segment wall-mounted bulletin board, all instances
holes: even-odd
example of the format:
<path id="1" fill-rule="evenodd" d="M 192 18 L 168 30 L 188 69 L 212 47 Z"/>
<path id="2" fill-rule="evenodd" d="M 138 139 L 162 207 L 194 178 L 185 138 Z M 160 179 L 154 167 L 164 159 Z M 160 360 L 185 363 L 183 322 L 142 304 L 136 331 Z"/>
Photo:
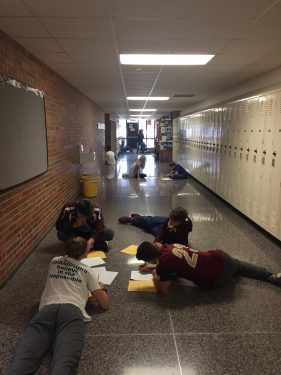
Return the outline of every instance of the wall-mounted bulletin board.
<path id="1" fill-rule="evenodd" d="M 45 114 L 44 96 L 41 91 L 31 88 L 17 81 L 0 74 L 0 190 L 4 190 L 33 178 L 47 171 L 48 165 L 47 140 Z"/>

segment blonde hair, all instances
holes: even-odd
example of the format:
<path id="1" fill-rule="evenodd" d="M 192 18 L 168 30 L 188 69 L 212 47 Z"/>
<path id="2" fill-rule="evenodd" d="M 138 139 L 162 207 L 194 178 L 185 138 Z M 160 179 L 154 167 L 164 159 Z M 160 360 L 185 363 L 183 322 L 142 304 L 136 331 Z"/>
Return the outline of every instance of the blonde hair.
<path id="1" fill-rule="evenodd" d="M 140 167 L 143 169 L 145 166 L 146 161 L 146 157 L 143 155 L 141 155 L 139 159 L 138 159 Z"/>

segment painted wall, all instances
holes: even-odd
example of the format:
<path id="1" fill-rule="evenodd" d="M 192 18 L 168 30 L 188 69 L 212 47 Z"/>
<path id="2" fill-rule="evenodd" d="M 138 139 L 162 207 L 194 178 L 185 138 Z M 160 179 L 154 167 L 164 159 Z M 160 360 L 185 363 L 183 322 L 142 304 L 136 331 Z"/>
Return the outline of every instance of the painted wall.
<path id="1" fill-rule="evenodd" d="M 77 197 L 79 193 L 79 176 L 80 172 L 78 143 L 83 144 L 85 150 L 92 150 L 96 152 L 97 159 L 96 163 L 101 165 L 104 146 L 104 131 L 97 131 L 97 122 L 104 122 L 104 113 L 98 106 L 19 45 L 4 34 L 0 32 L 0 72 L 27 84 L 32 87 L 43 91 L 45 95 L 48 153 L 48 172 L 16 187 L 0 193 L 0 286 L 40 241 L 54 224 L 60 208 L 64 203 Z"/>

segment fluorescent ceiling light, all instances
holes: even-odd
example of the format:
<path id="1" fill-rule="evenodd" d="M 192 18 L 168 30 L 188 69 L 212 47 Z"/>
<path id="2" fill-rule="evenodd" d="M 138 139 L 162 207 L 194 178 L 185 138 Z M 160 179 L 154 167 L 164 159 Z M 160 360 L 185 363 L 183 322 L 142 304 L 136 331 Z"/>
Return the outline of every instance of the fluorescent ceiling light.
<path id="1" fill-rule="evenodd" d="M 154 100 L 155 101 L 163 101 L 168 100 L 171 98 L 169 97 L 127 97 L 127 100 L 135 100 L 150 101 Z"/>
<path id="2" fill-rule="evenodd" d="M 180 54 L 182 55 L 168 54 L 120 54 L 120 60 L 121 64 L 130 65 L 161 65 L 159 66 L 168 65 L 204 65 L 208 63 L 215 55 L 194 55 L 190 54 L 186 55 Z"/>
<path id="3" fill-rule="evenodd" d="M 130 115 L 130 117 L 149 117 L 152 115 L 146 115 L 148 114 L 144 115 L 139 114 L 137 115 Z"/>
<path id="4" fill-rule="evenodd" d="M 157 109 L 129 109 L 130 112 L 153 112 L 157 111 Z"/>

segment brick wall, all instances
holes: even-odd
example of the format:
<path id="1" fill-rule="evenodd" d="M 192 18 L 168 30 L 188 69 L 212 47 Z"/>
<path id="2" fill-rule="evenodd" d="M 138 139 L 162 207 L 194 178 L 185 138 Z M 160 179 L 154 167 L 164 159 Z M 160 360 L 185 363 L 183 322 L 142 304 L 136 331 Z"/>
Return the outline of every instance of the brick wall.
<path id="1" fill-rule="evenodd" d="M 99 107 L 19 45 L 4 34 L 0 32 L 0 72 L 5 74 L 40 90 L 45 93 L 45 99 L 48 153 L 48 172 L 16 187 L 0 193 L 0 287 L 10 275 L 39 242 L 53 225 L 59 210 L 63 203 L 76 197 L 79 193 L 79 156 L 78 143 L 83 144 L 86 150 L 92 149 L 96 151 L 97 159 L 97 164 L 101 163 L 104 146 L 104 131 L 97 131 L 96 122 L 104 122 L 104 113 Z"/>

